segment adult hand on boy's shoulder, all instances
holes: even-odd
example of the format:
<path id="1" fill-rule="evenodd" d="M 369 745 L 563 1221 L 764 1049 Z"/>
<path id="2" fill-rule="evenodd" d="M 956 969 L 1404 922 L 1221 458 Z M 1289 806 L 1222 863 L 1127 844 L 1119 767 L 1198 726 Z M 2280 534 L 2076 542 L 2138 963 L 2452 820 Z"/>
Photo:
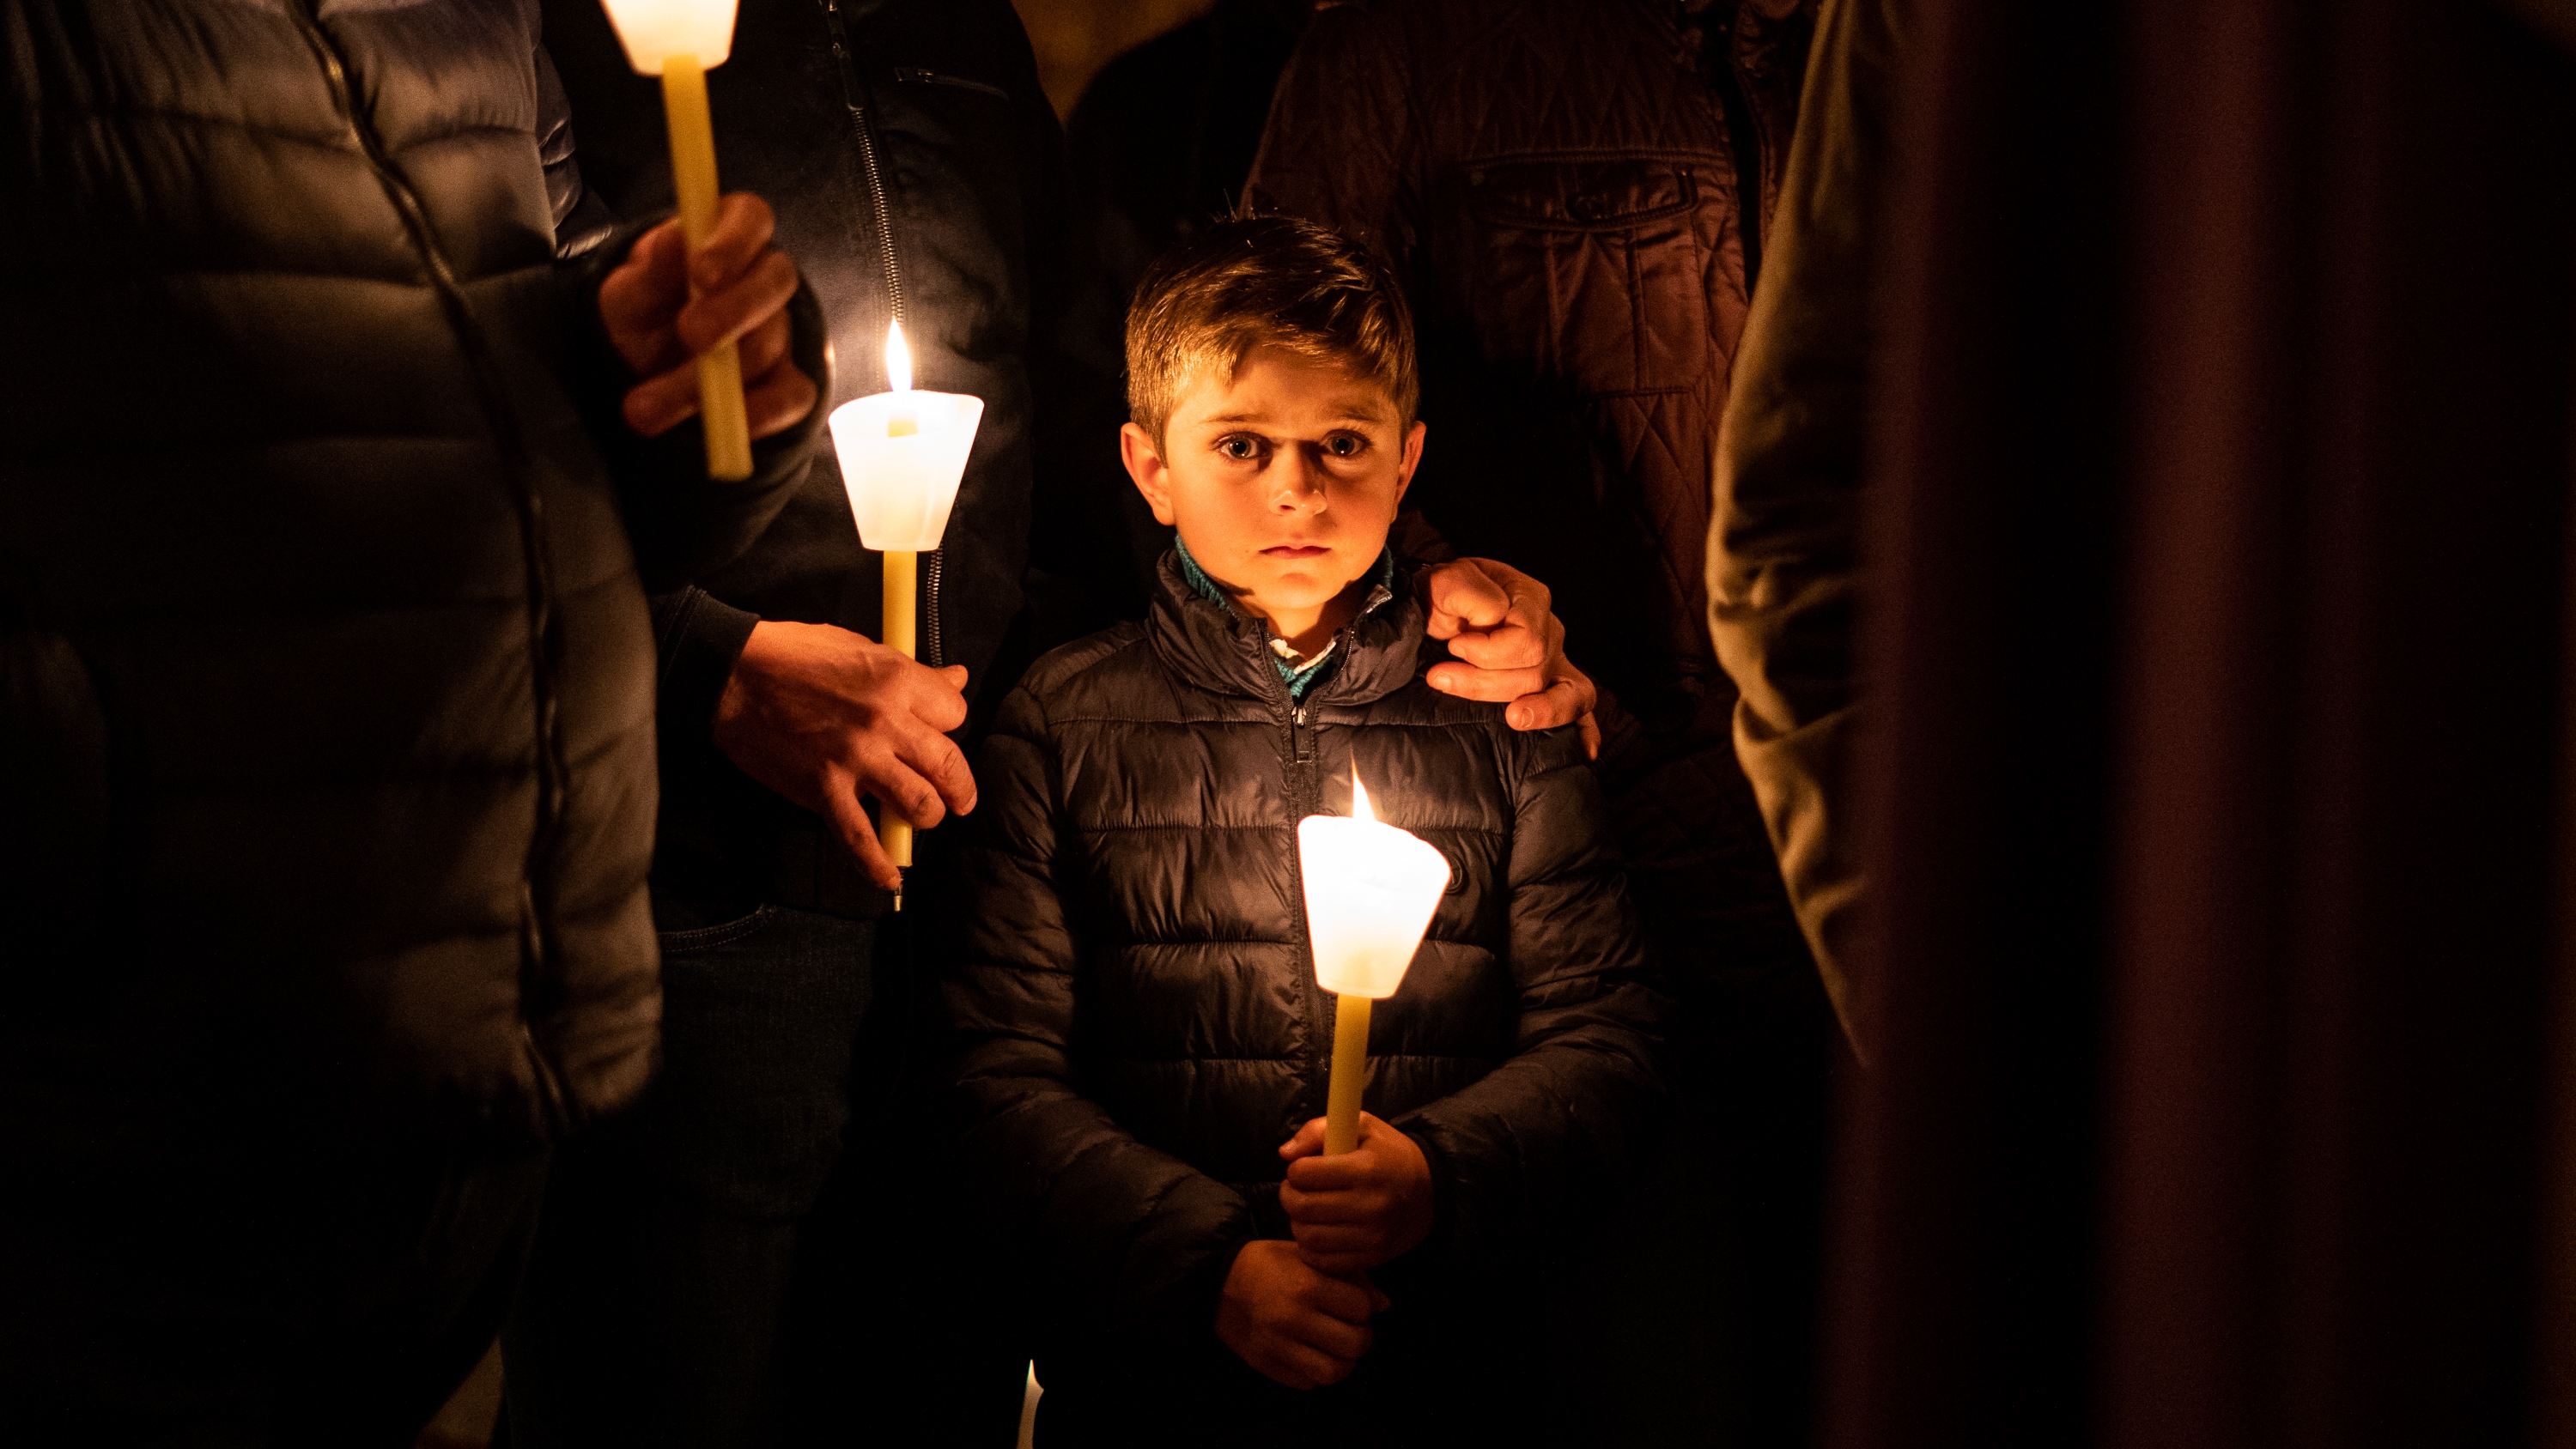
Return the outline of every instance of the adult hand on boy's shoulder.
<path id="1" fill-rule="evenodd" d="M 1254 1240 L 1238 1251 L 1220 1298 L 1216 1328 L 1220 1340 L 1255 1370 L 1290 1388 L 1303 1390 L 1331 1385 L 1345 1378 L 1371 1343 L 1370 1316 L 1390 1305 L 1388 1299 L 1362 1276 L 1347 1279 L 1318 1272 L 1300 1259 L 1297 1245 L 1283 1240 Z"/>
<path id="2" fill-rule="evenodd" d="M 945 735 L 965 723 L 964 667 L 934 670 L 864 636 L 832 626 L 763 620 L 758 623 L 726 683 L 711 731 L 714 743 L 746 773 L 783 796 L 830 821 L 861 865 L 882 888 L 900 890 L 901 877 L 878 843 L 875 827 L 858 803 L 863 794 L 920 828 L 934 826 L 947 812 L 970 813 L 976 802 L 976 786 L 963 753 Z"/>
<path id="3" fill-rule="evenodd" d="M 1350 1274 L 1386 1264 L 1423 1241 L 1431 1231 L 1434 1215 L 1433 1188 L 1427 1159 L 1419 1146 L 1406 1134 L 1363 1111 L 1357 1143 L 1351 1152 L 1323 1157 L 1325 1118 L 1309 1120 L 1279 1151 L 1290 1162 L 1279 1196 L 1291 1222 L 1300 1258 L 1311 1267 L 1328 1274 Z"/>
<path id="4" fill-rule="evenodd" d="M 1435 666 L 1426 677 L 1432 687 L 1463 698 L 1508 703 L 1505 719 L 1514 730 L 1538 730 L 1579 723 L 1588 756 L 1597 757 L 1601 735 L 1593 716 L 1597 693 L 1590 679 L 1565 657 L 1563 624 L 1552 613 L 1552 595 L 1544 584 L 1496 560 L 1464 557 L 1433 566 L 1423 577 L 1429 635 L 1446 642 L 1455 660 Z"/>

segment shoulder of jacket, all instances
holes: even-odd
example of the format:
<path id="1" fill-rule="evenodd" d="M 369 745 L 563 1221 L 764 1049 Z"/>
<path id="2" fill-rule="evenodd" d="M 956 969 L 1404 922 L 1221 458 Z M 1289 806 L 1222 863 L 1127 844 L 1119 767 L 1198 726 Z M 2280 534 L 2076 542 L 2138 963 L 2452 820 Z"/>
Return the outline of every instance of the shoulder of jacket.
<path id="1" fill-rule="evenodd" d="M 1062 704 L 1091 693 L 1105 682 L 1103 670 L 1122 679 L 1141 669 L 1158 669 L 1143 622 L 1125 622 L 1052 650 L 1038 659 L 1026 672 L 1018 687 L 1052 716 Z"/>

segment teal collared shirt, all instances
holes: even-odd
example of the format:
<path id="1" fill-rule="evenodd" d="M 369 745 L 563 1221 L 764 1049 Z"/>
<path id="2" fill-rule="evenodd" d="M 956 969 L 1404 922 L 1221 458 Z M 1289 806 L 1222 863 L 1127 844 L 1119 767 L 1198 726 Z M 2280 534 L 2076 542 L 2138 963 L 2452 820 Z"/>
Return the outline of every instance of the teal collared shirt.
<path id="1" fill-rule="evenodd" d="M 1338 635 L 1313 656 L 1299 656 L 1284 640 L 1271 633 L 1268 637 L 1273 662 L 1292 701 L 1300 702 L 1313 686 L 1328 675 L 1336 661 Z M 1185 542 L 1176 531 L 1174 545 L 1183 576 L 1195 592 L 1225 609 L 1230 616 L 1243 617 L 1223 592 L 1196 562 Z M 1391 549 L 1382 549 L 1374 582 L 1391 594 L 1395 588 L 1396 562 Z"/>

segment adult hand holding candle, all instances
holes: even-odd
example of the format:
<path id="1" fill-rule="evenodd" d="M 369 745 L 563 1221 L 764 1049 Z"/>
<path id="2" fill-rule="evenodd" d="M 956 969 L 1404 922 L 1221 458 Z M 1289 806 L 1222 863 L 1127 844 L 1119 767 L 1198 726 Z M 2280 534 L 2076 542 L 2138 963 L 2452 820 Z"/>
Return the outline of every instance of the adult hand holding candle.
<path id="1" fill-rule="evenodd" d="M 884 555 L 881 642 L 909 656 L 916 656 L 917 553 L 939 548 L 985 406 L 979 397 L 913 390 L 911 358 L 899 324 L 890 325 L 885 357 L 890 391 L 854 400 L 835 410 L 828 421 L 862 545 Z M 900 868 L 912 864 L 911 825 L 880 803 L 879 838 L 889 858 Z"/>
<path id="2" fill-rule="evenodd" d="M 1377 821 L 1364 788 L 1355 775 L 1352 817 L 1310 816 L 1298 822 L 1299 853 L 1309 936 L 1320 985 L 1338 996 L 1324 1154 L 1348 1153 L 1357 1142 L 1372 1000 L 1394 995 L 1449 882 L 1451 868 L 1439 851 L 1408 832 Z"/>
<path id="3" fill-rule="evenodd" d="M 736 9 L 735 0 L 602 0 L 630 63 L 639 74 L 660 76 L 672 154 L 676 199 L 684 236 L 692 255 L 704 248 L 717 225 L 719 191 L 704 68 L 722 63 L 729 54 Z M 726 480 L 748 479 L 752 470 L 748 416 L 737 344 L 726 340 L 696 359 L 709 476 Z"/>

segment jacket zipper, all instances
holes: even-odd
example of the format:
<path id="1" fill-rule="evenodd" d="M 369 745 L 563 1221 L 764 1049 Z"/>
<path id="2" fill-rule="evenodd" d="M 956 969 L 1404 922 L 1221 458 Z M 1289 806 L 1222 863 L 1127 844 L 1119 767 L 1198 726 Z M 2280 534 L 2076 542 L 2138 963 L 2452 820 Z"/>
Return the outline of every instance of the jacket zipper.
<path id="1" fill-rule="evenodd" d="M 551 848 L 559 828 L 566 771 L 559 734 L 558 687 L 550 642 L 553 635 L 551 560 L 544 545 L 542 501 L 531 480 L 522 437 L 498 368 L 453 267 L 438 242 L 416 193 L 361 115 L 343 54 L 318 19 L 318 0 L 299 0 L 290 10 L 322 70 L 340 118 L 403 225 L 464 354 L 484 412 L 504 458 L 521 533 L 538 778 L 535 816 L 521 882 L 523 961 L 520 1029 L 548 1111 L 559 1125 L 564 1117 L 563 1094 L 554 1066 L 535 1041 L 528 1019 L 543 1010 L 539 1001 L 551 953 L 546 906 L 552 902 Z"/>
<path id="2" fill-rule="evenodd" d="M 1304 1083 L 1304 1104 L 1293 1126 L 1322 1113 L 1328 1083 L 1334 1009 L 1313 971 L 1311 933 L 1302 890 L 1302 857 L 1294 822 L 1320 811 L 1320 789 L 1315 780 L 1315 752 L 1308 705 L 1288 699 L 1288 756 L 1284 762 L 1291 827 L 1289 832 L 1292 912 L 1299 938 L 1309 949 L 1301 980 L 1310 1048 Z M 1263 658 L 1259 663 L 1285 698 L 1285 684 Z"/>
<path id="3" fill-rule="evenodd" d="M 1283 765 L 1289 793 L 1291 874 L 1299 883 L 1291 892 L 1292 914 L 1301 941 L 1312 947 L 1302 888 L 1302 863 L 1293 823 L 1308 814 L 1322 813 L 1312 705 L 1288 696 L 1286 684 L 1271 664 L 1265 638 L 1255 664 L 1287 707 L 1288 753 Z M 1334 1007 L 1316 979 L 1310 958 L 1303 976 L 1309 1041 L 1316 1044 L 1308 1063 L 1305 1087 L 1309 1117 L 1322 1114 L 1329 1079 L 1330 1045 Z M 1384 587 L 1373 588 L 1359 612 L 1337 634 L 1333 647 L 1346 658 L 1353 648 L 1358 625 L 1394 596 Z"/>
<path id="4" fill-rule="evenodd" d="M 849 34 L 838 0 L 823 0 L 834 60 L 860 156 L 862 176 L 869 201 L 892 320 L 899 325 L 905 318 L 905 294 L 891 227 L 889 199 L 883 173 L 874 115 L 857 67 Z M 935 668 L 945 666 L 944 633 L 940 602 L 943 571 L 940 551 L 931 551 L 922 578 L 926 643 L 925 662 Z M 896 78 L 988 89 L 979 83 L 939 76 L 925 69 L 896 67 Z"/>
<path id="5" fill-rule="evenodd" d="M 944 641 L 939 601 L 943 564 L 944 550 L 932 550 L 927 553 L 923 573 L 923 587 L 926 600 L 924 615 L 926 620 L 925 661 L 932 669 L 945 667 Z"/>
<path id="6" fill-rule="evenodd" d="M 832 51 L 860 156 L 862 176 L 876 227 L 882 273 L 886 284 L 892 319 L 898 324 L 903 320 L 905 296 L 890 226 L 890 207 L 883 175 L 873 113 L 866 97 L 866 86 L 857 71 L 853 48 L 838 0 L 822 0 L 832 40 Z"/>

